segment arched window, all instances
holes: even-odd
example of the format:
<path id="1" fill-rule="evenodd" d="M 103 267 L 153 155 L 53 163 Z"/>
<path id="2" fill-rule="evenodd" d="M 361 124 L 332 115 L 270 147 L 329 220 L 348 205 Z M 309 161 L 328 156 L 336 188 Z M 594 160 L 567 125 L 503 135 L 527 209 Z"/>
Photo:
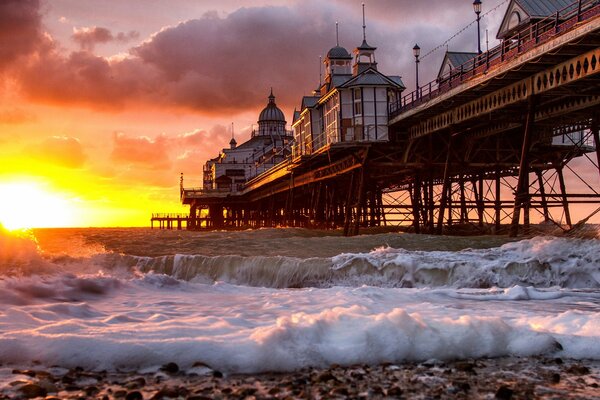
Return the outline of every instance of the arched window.
<path id="1" fill-rule="evenodd" d="M 508 24 L 508 28 L 509 30 L 519 25 L 521 21 L 521 17 L 518 11 L 513 11 L 510 17 Z"/>

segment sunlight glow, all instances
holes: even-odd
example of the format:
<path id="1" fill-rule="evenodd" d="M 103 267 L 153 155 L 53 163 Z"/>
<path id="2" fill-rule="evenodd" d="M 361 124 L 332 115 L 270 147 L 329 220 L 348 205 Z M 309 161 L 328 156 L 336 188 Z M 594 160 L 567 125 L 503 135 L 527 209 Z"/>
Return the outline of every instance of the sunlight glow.
<path id="1" fill-rule="evenodd" d="M 14 183 L 0 183 L 0 223 L 6 228 L 10 230 L 37 227 L 59 227 L 72 226 L 74 221 L 73 205 L 70 201 L 59 194 L 47 189 L 36 183 L 30 182 L 16 182 Z"/>

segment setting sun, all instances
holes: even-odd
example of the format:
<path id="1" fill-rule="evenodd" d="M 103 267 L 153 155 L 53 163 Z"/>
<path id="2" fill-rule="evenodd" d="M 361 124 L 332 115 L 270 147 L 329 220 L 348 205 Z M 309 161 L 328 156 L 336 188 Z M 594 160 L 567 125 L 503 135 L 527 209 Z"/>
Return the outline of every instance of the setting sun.
<path id="1" fill-rule="evenodd" d="M 74 222 L 74 206 L 71 201 L 58 194 L 44 188 L 39 184 L 30 182 L 21 182 L 17 183 L 0 183 L 0 223 L 6 228 L 11 230 L 16 229 L 36 227 L 57 227 L 72 226 Z"/>

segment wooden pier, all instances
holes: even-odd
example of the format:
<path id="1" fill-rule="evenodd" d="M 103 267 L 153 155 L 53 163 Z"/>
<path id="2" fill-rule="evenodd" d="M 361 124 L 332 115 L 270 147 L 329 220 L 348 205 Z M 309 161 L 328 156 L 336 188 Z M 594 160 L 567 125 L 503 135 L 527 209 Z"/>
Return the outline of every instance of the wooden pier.
<path id="1" fill-rule="evenodd" d="M 565 174 L 578 176 L 572 162 L 586 158 L 600 175 L 600 5 L 598 1 L 577 1 L 556 15 L 531 25 L 497 47 L 477 56 L 464 65 L 400 98 L 389 107 L 390 139 L 386 142 L 342 141 L 328 144 L 309 154 L 292 157 L 248 181 L 235 193 L 181 187 L 181 202 L 191 207 L 188 216 L 152 217 L 166 229 L 203 229 L 283 227 L 343 228 L 346 235 L 357 235 L 361 227 L 405 224 L 418 233 L 446 233 L 466 228 L 482 233 L 527 233 L 534 219 L 569 231 L 575 224 L 570 207 L 577 204 L 600 205 L 600 188 L 582 178 L 575 191 L 569 191 Z"/>
<path id="2" fill-rule="evenodd" d="M 189 215 L 185 214 L 162 213 L 156 213 L 151 215 L 151 228 L 154 229 L 154 224 L 156 223 L 159 229 L 166 229 L 171 230 L 175 229 L 179 230 L 186 229 L 190 228 L 189 223 Z"/>

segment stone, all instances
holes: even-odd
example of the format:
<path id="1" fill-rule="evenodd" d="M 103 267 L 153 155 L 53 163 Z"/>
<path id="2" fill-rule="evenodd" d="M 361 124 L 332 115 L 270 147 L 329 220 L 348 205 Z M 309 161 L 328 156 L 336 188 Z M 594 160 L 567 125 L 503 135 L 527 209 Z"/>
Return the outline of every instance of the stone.
<path id="1" fill-rule="evenodd" d="M 222 378 L 223 376 L 222 372 L 218 371 L 219 370 L 214 370 L 212 374 L 214 378 Z"/>
<path id="2" fill-rule="evenodd" d="M 100 389 L 96 386 L 88 386 L 84 388 L 85 393 L 89 396 L 93 396 L 99 393 Z"/>
<path id="3" fill-rule="evenodd" d="M 35 377 L 35 371 L 29 370 L 12 369 L 12 374 L 17 374 L 29 376 L 31 377 Z"/>
<path id="4" fill-rule="evenodd" d="M 577 364 L 572 364 L 567 370 L 568 373 L 571 373 L 577 375 L 586 375 L 590 373 L 590 372 L 589 368 L 583 365 Z"/>
<path id="5" fill-rule="evenodd" d="M 165 398 L 175 398 L 179 397 L 178 388 L 174 387 L 171 387 L 165 386 L 157 392 L 152 398 L 153 400 L 157 400 Z"/>
<path id="6" fill-rule="evenodd" d="M 459 361 L 454 364 L 455 369 L 458 371 L 467 372 L 471 373 L 475 372 L 475 365 L 473 362 L 465 361 Z"/>
<path id="7" fill-rule="evenodd" d="M 125 397 L 125 400 L 143 400 L 143 395 L 138 391 L 133 391 L 128 393 L 127 393 Z"/>
<path id="8" fill-rule="evenodd" d="M 19 392 L 26 398 L 45 397 L 47 393 L 47 391 L 42 387 L 36 384 L 30 383 L 19 388 Z"/>
<path id="9" fill-rule="evenodd" d="M 514 393 L 512 389 L 505 385 L 501 385 L 498 389 L 495 394 L 495 398 L 502 400 L 510 400 L 512 397 L 513 393 Z"/>
<path id="10" fill-rule="evenodd" d="M 146 384 L 146 380 L 142 377 L 138 377 L 131 380 L 130 380 L 125 384 L 125 388 L 130 389 L 128 390 L 138 389 L 145 386 Z"/>
<path id="11" fill-rule="evenodd" d="M 330 381 L 332 380 L 337 381 L 337 379 L 331 372 L 327 370 L 317 376 L 315 379 L 316 382 L 325 382 Z"/>
<path id="12" fill-rule="evenodd" d="M 397 397 L 401 396 L 403 392 L 401 388 L 397 386 L 391 386 L 387 391 L 387 396 Z"/>
<path id="13" fill-rule="evenodd" d="M 277 387 L 272 387 L 274 388 L 269 389 L 267 393 L 270 395 L 275 395 L 281 392 L 281 389 Z"/>
<path id="14" fill-rule="evenodd" d="M 334 395 L 343 396 L 348 396 L 349 394 L 349 392 L 347 388 L 343 386 L 342 386 L 334 388 L 330 392 L 330 394 Z"/>
<path id="15" fill-rule="evenodd" d="M 161 367 L 161 370 L 170 374 L 176 374 L 178 371 L 179 373 L 179 367 L 176 363 L 172 362 L 166 364 Z"/>

